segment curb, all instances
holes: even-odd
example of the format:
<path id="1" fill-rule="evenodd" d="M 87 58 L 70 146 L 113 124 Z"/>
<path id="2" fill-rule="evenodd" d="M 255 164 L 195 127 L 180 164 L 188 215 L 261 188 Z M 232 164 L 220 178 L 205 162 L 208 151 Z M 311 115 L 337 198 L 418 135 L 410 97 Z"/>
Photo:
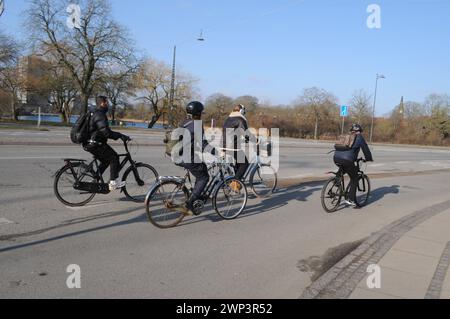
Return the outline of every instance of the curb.
<path id="1" fill-rule="evenodd" d="M 360 282 L 366 276 L 368 266 L 372 264 L 377 264 L 402 236 L 417 226 L 430 218 L 450 209 L 450 201 L 446 201 L 423 209 L 415 212 L 400 219 L 383 228 L 379 231 L 373 234 L 357 248 L 334 266 L 318 279 L 305 289 L 300 299 L 343 299 L 348 298 Z"/>

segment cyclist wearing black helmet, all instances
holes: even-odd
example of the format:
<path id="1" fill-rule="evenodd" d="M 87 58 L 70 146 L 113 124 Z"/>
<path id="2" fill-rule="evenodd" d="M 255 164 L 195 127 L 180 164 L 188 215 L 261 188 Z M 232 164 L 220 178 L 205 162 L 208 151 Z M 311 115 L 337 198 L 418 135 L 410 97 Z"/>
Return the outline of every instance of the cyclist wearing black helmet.
<path id="1" fill-rule="evenodd" d="M 351 134 L 356 136 L 354 140 L 353 145 L 350 146 L 348 150 L 336 150 L 334 157 L 334 161 L 336 165 L 340 166 L 350 177 L 351 181 L 350 180 L 349 198 L 345 200 L 347 204 L 352 206 L 355 208 L 359 208 L 356 198 L 356 193 L 358 185 L 358 169 L 355 164 L 356 160 L 357 161 L 360 150 L 362 149 L 366 161 L 373 162 L 373 158 L 370 150 L 362 134 L 363 130 L 360 124 L 353 124 L 350 130 Z"/>
<path id="2" fill-rule="evenodd" d="M 191 158 L 186 162 L 182 161 L 181 163 L 175 164 L 188 170 L 196 179 L 193 191 L 191 196 L 186 203 L 186 208 L 182 211 L 187 215 L 196 214 L 193 204 L 198 200 L 209 181 L 208 169 L 204 162 L 195 152 L 195 150 L 200 150 L 203 152 L 209 145 L 204 135 L 203 123 L 202 123 L 201 119 L 204 109 L 204 107 L 202 103 L 195 101 L 189 103 L 186 107 L 187 117 L 180 125 L 179 127 L 189 130 L 191 141 L 190 140 L 191 154 Z M 202 137 L 201 138 L 195 137 L 195 127 L 200 125 Z M 212 149 L 211 153 L 215 155 L 215 149 Z M 182 157 L 184 151 L 180 151 L 180 156 Z M 199 141 L 202 145 L 196 145 Z M 188 145 L 188 143 L 183 143 L 184 145 Z"/>

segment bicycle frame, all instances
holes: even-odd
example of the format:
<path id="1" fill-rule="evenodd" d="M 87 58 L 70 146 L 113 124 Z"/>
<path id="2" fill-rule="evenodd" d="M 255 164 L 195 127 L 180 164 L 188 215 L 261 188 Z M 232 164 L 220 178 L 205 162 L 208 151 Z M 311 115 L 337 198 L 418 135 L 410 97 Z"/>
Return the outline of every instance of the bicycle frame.
<path id="1" fill-rule="evenodd" d="M 362 159 L 358 159 L 356 162 L 358 168 L 358 191 L 363 192 L 367 191 L 366 190 L 366 185 L 364 177 L 363 179 L 364 173 L 361 169 L 361 165 Z M 341 183 L 341 194 L 346 195 L 346 192 L 349 186 L 349 184 L 345 185 L 345 183 L 344 179 L 345 173 L 342 167 L 339 167 L 339 168 L 338 172 L 328 172 L 329 174 L 333 174 L 338 178 L 340 179 Z M 361 186 L 359 182 L 359 181 L 363 181 L 362 189 L 360 186 Z"/>
<path id="2" fill-rule="evenodd" d="M 228 177 L 225 177 L 224 171 L 225 169 L 222 164 L 215 164 L 209 168 L 208 171 L 209 171 L 217 167 L 219 168 L 219 171 L 212 177 L 207 185 L 201 195 L 201 200 L 202 198 L 205 204 L 206 204 L 208 200 L 209 200 L 216 189 L 216 188 L 222 181 L 226 181 L 228 178 L 233 178 L 232 176 Z M 189 171 L 187 171 L 185 178 L 185 182 L 187 179 L 191 185 L 190 193 L 192 193 L 192 183 L 191 176 Z"/>
<path id="3" fill-rule="evenodd" d="M 79 182 L 81 180 L 90 172 L 94 173 L 96 178 L 100 181 L 100 185 L 105 183 L 102 175 L 99 171 L 99 160 L 95 158 L 89 163 L 83 173 L 81 173 L 81 168 L 84 168 L 83 165 L 79 165 L 79 171 L 75 172 L 73 165 L 73 163 L 82 164 L 86 161 L 80 160 L 74 160 L 68 159 L 64 160 L 71 168 L 72 173 L 76 179 L 76 182 Z M 119 168 L 119 172 L 122 171 L 129 161 L 129 163 L 133 169 L 133 173 L 138 184 L 138 185 L 142 186 L 146 183 L 137 175 L 137 171 L 135 170 L 136 164 L 133 160 L 129 151 L 127 143 L 125 141 L 123 142 L 125 149 L 126 153 L 122 154 L 118 154 L 119 158 L 125 157 L 120 163 Z M 93 169 L 95 165 L 95 171 Z"/>

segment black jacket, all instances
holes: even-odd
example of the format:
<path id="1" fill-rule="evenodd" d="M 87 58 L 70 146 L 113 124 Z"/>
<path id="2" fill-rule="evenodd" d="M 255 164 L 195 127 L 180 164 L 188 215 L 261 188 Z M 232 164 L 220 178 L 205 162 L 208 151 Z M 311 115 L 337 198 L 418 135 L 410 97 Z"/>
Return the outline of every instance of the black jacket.
<path id="1" fill-rule="evenodd" d="M 203 124 L 201 120 L 196 121 L 191 118 L 186 118 L 179 126 L 179 128 L 183 128 L 188 130 L 190 134 L 190 141 L 183 141 L 183 146 L 187 148 L 190 144 L 191 150 L 191 163 L 202 163 L 202 159 L 194 152 L 201 150 L 203 153 L 207 147 L 211 147 L 211 153 L 215 155 L 215 149 L 213 149 L 205 138 Z M 201 125 L 201 130 L 202 134 L 201 138 L 196 138 L 194 133 L 195 131 L 195 122 L 197 125 Z M 183 151 L 180 151 L 180 156 L 183 156 Z M 181 136 L 179 140 L 184 140 Z"/>
<path id="2" fill-rule="evenodd" d="M 242 129 L 245 133 L 248 129 L 248 124 L 246 118 L 243 116 L 238 112 L 232 112 L 225 122 L 223 126 L 223 147 L 227 149 L 227 130 L 230 129 L 236 130 L 237 129 Z M 237 137 L 236 135 L 234 138 L 234 146 L 233 146 L 236 150 L 239 146 L 238 142 Z M 249 140 L 249 135 L 245 137 L 247 144 Z"/>
<path id="3" fill-rule="evenodd" d="M 365 157 L 366 161 L 373 161 L 373 158 L 370 150 L 364 138 L 360 133 L 356 137 L 354 144 L 350 150 L 346 151 L 336 151 L 334 157 L 335 162 L 338 161 L 344 161 L 355 162 L 358 158 L 360 150 L 362 149 Z"/>
<path id="4" fill-rule="evenodd" d="M 90 120 L 89 127 L 89 131 L 91 134 L 91 140 L 101 144 L 106 144 L 108 139 L 118 140 L 122 135 L 121 133 L 115 132 L 110 129 L 106 114 L 108 110 L 97 108 L 93 113 Z"/>

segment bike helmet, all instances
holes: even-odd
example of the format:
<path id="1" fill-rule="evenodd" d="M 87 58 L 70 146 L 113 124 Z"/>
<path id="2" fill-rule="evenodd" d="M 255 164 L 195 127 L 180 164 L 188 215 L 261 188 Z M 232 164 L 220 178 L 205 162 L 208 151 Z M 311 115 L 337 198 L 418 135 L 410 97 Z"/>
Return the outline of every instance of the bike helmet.
<path id="1" fill-rule="evenodd" d="M 188 114 L 195 115 L 200 115 L 202 114 L 204 110 L 204 106 L 201 102 L 195 101 L 188 103 L 186 107 L 186 111 Z"/>
<path id="2" fill-rule="evenodd" d="M 363 129 L 361 125 L 357 124 L 352 124 L 350 131 L 351 132 L 361 132 L 362 134 L 363 130 Z"/>

